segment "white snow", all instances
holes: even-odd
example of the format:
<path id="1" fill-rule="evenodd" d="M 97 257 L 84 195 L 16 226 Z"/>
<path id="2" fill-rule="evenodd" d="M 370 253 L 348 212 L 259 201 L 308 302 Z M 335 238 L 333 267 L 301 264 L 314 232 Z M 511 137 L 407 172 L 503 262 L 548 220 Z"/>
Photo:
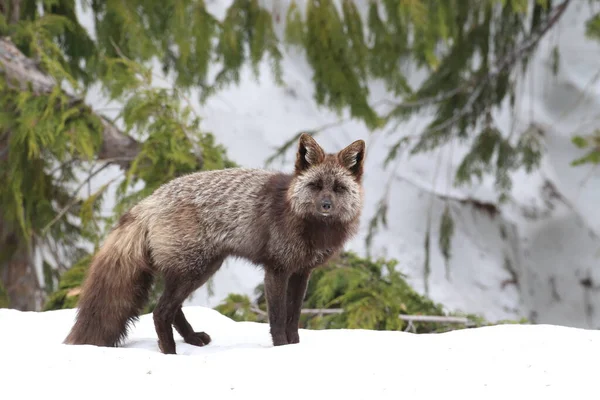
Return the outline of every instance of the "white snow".
<path id="1" fill-rule="evenodd" d="M 596 80 L 600 63 L 600 45 L 584 38 L 584 22 L 592 15 L 593 7 L 586 2 L 573 2 L 557 27 L 545 39 L 518 87 L 516 121 L 512 121 L 506 109 L 498 115 L 499 127 L 507 134 L 516 123 L 515 129 L 523 129 L 531 123 L 541 128 L 547 153 L 540 171 L 528 176 L 521 172 L 514 178 L 513 203 L 499 207 L 501 213 L 494 219 L 466 204 L 450 200 L 456 223 L 450 281 L 446 279 L 444 262 L 436 245 L 439 217 L 445 204 L 439 195 L 448 195 L 457 200 L 471 198 L 497 205 L 490 181 L 471 188 L 453 188 L 449 182 L 466 148 L 457 144 L 417 157 L 403 156 L 394 168 L 382 169 L 382 163 L 390 144 L 402 134 L 412 134 L 427 123 L 429 116 L 418 116 L 400 125 L 392 136 L 387 134 L 391 126 L 371 134 L 362 123 L 347 120 L 319 135 L 318 139 L 328 151 L 337 151 L 354 139 L 366 139 L 368 144 L 367 167 L 365 178 L 366 203 L 361 234 L 347 247 L 363 254 L 366 228 L 391 174 L 396 174 L 390 195 L 390 227 L 374 239 L 374 255 L 399 259 L 399 267 L 418 291 L 423 291 L 423 245 L 428 211 L 433 213 L 430 296 L 450 309 L 478 313 L 491 320 L 527 316 L 537 322 L 596 328 L 600 325 L 600 249 L 600 206 L 600 169 L 589 167 L 570 167 L 569 163 L 583 153 L 570 143 L 570 136 L 582 128 L 585 134 L 598 127 L 598 104 L 600 100 L 600 84 Z M 246 69 L 239 85 L 220 92 L 205 105 L 196 107 L 204 129 L 213 132 L 234 160 L 244 166 L 261 167 L 276 147 L 301 130 L 314 129 L 340 120 L 335 114 L 315 105 L 312 96 L 311 71 L 302 55 L 286 49 L 283 61 L 284 78 L 288 88 L 277 87 L 273 82 L 267 62 L 261 66 L 261 77 L 257 82 Z M 231 260 L 214 277 L 214 297 L 208 297 L 206 288 L 201 288 L 186 304 L 213 306 L 231 292 L 250 294 L 263 277 L 259 269 L 243 261 Z M 549 60 L 553 44 L 559 47 L 561 65 L 558 76 L 551 76 Z M 565 201 L 548 196 L 541 186 L 546 179 L 553 183 Z M 371 88 L 373 100 L 394 99 L 375 82 Z M 100 109 L 106 104 L 98 91 L 91 90 L 87 102 Z M 220 18 L 231 1 L 206 2 Z M 115 167 L 97 179 L 96 188 L 112 178 L 119 172 Z M 264 1 L 260 4 L 285 10 L 290 0 Z M 90 29 L 93 25 L 91 15 L 78 8 L 82 23 Z M 275 164 L 273 168 L 291 169 L 292 160 L 290 151 L 282 164 Z M 409 80 L 413 83 L 423 79 L 422 74 L 410 73 Z M 584 288 L 580 280 L 590 277 L 593 288 Z M 105 211 L 110 212 L 114 203 L 110 197 L 104 204 Z M 514 276 L 518 278 L 518 285 L 507 284 Z M 155 74 L 161 75 L 158 65 Z"/>
<path id="2" fill-rule="evenodd" d="M 549 399 L 570 397 L 582 393 L 584 397 L 596 392 L 597 361 L 600 356 L 600 331 L 544 325 L 509 325 L 463 330 L 440 334 L 418 335 L 404 332 L 353 330 L 300 330 L 301 344 L 272 347 L 267 324 L 233 321 L 210 309 L 196 306 L 183 309 L 195 330 L 204 330 L 212 336 L 214 342 L 201 348 L 185 344 L 175 331 L 178 355 L 164 355 L 158 351 L 151 315 L 142 315 L 123 348 L 107 348 L 92 346 L 68 346 L 61 343 L 71 326 L 75 310 L 65 310 L 40 313 L 0 309 L 0 326 L 11 329 L 0 329 L 0 380 L 4 397 L 58 399 L 72 398 L 101 399 L 117 398 L 158 399 L 196 398 L 209 399 L 361 399 L 370 400 L 414 398 L 425 399 L 453 398 L 470 399 L 542 398 Z"/>

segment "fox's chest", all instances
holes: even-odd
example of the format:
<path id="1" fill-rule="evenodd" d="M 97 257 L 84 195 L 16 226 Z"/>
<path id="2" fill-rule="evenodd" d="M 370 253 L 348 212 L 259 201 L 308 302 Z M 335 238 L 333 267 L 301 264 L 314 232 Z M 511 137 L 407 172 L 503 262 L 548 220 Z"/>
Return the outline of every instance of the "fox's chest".
<path id="1" fill-rule="evenodd" d="M 293 230 L 288 226 L 283 227 L 277 226 L 272 229 L 268 236 L 268 243 L 265 250 L 265 261 L 289 270 L 313 269 L 326 262 L 343 247 L 353 230 L 353 225 L 331 223 L 327 225 L 309 224 L 308 223 Z"/>
<path id="2" fill-rule="evenodd" d="M 284 243 L 280 242 L 271 247 L 269 260 L 278 266 L 294 271 L 308 269 L 313 269 L 326 262 L 338 249 L 334 247 L 329 247 L 312 246 L 301 243 Z"/>

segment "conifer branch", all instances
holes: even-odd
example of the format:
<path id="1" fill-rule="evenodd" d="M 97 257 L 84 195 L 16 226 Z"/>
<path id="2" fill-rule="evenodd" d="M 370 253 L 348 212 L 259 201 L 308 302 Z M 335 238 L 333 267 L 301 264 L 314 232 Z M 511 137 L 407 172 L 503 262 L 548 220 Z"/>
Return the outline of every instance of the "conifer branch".
<path id="1" fill-rule="evenodd" d="M 352 120 L 351 116 L 346 118 L 342 118 L 336 121 L 330 122 L 323 125 L 319 127 L 314 128 L 300 131 L 295 134 L 283 144 L 275 149 L 274 153 L 266 159 L 265 164 L 267 166 L 274 162 L 276 159 L 284 157 L 286 151 L 288 150 L 296 144 L 298 139 L 302 133 L 307 133 L 314 136 L 326 130 L 333 128 L 338 127 Z M 386 99 L 381 100 L 377 101 L 373 104 L 374 107 L 385 104 L 393 104 L 390 100 Z"/>
<path id="2" fill-rule="evenodd" d="M 432 128 L 433 131 L 440 131 L 446 129 L 455 123 L 470 110 L 485 86 L 491 81 L 499 76 L 505 69 L 510 68 L 534 49 L 545 35 L 559 20 L 566 10 L 571 0 L 565 0 L 555 8 L 555 12 L 548 19 L 544 25 L 527 40 L 526 40 L 512 52 L 494 66 L 488 74 L 483 77 L 480 81 L 475 84 L 475 89 L 468 99 L 464 107 L 459 111 L 449 120 Z M 472 85 L 467 85 L 467 87 L 472 87 Z"/>
<path id="3" fill-rule="evenodd" d="M 448 194 L 439 193 L 407 177 L 395 174 L 394 179 L 398 181 L 404 182 L 414 187 L 419 190 L 435 197 L 442 201 L 452 201 L 464 205 L 470 205 L 476 209 L 485 213 L 492 218 L 498 215 L 500 211 L 498 207 L 494 203 L 482 201 L 468 196 L 466 197 L 459 197 Z"/>
<path id="4" fill-rule="evenodd" d="M 445 92 L 437 94 L 432 96 L 419 99 L 414 101 L 402 102 L 397 102 L 387 99 L 383 99 L 379 101 L 385 104 L 392 105 L 398 108 L 413 108 L 432 105 L 438 103 L 451 99 L 452 97 L 461 92 L 468 90 L 470 87 L 462 85 L 454 88 Z"/>
<path id="5" fill-rule="evenodd" d="M 24 55 L 9 38 L 3 37 L 0 41 L 0 72 L 4 77 L 8 86 L 17 90 L 30 90 L 39 95 L 51 93 L 56 84 L 53 78 L 41 70 L 34 61 Z M 100 120 L 104 128 L 103 133 L 103 143 L 97 156 L 99 160 L 109 159 L 124 169 L 129 168 L 130 160 L 134 159 L 141 149 L 141 145 L 137 140 L 122 132 L 102 115 L 94 113 Z M 68 95 L 72 104 L 83 103 L 81 99 Z"/>
<path id="6" fill-rule="evenodd" d="M 111 162 L 106 162 L 100 167 L 94 171 L 90 173 L 86 179 L 81 182 L 74 192 L 74 196 L 72 200 L 62 209 L 60 211 L 41 231 L 41 235 L 44 236 L 50 228 L 66 214 L 71 208 L 77 204 L 81 200 L 76 197 L 78 192 L 87 184 L 91 181 L 91 179 L 109 166 Z M 114 177 L 110 182 L 117 180 Z"/>
<path id="7" fill-rule="evenodd" d="M 408 102 L 395 103 L 389 100 L 383 100 L 389 104 L 395 104 L 395 109 L 392 113 L 403 108 L 417 108 L 443 102 L 451 99 L 454 95 L 472 90 L 464 106 L 457 110 L 452 117 L 439 124 L 430 126 L 427 130 L 428 134 L 440 132 L 452 128 L 457 124 L 459 120 L 472 111 L 472 107 L 479 99 L 481 94 L 488 84 L 498 77 L 501 73 L 507 69 L 513 68 L 515 64 L 524 58 L 535 48 L 545 35 L 560 19 L 566 10 L 572 0 L 565 0 L 555 7 L 552 13 L 544 24 L 528 38 L 519 45 L 511 52 L 490 68 L 490 72 L 481 77 L 474 78 L 469 81 L 446 92 Z"/>

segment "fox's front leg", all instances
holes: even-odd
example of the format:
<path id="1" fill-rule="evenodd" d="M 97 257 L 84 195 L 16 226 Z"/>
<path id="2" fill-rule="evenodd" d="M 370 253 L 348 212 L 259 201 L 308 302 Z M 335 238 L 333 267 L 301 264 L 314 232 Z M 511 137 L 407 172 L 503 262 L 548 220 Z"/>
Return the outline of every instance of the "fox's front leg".
<path id="1" fill-rule="evenodd" d="M 265 279 L 264 284 L 269 320 L 271 334 L 274 346 L 278 346 L 288 344 L 286 333 L 286 298 L 288 282 L 288 274 L 280 271 L 271 271 L 267 270 L 265 274 Z"/>
<path id="2" fill-rule="evenodd" d="M 286 332 L 286 336 L 289 344 L 299 343 L 299 335 L 298 331 L 299 325 L 299 321 L 304 298 L 310 276 L 310 271 L 306 272 L 296 273 L 291 275 L 288 282 L 287 295 L 287 309 Z"/>

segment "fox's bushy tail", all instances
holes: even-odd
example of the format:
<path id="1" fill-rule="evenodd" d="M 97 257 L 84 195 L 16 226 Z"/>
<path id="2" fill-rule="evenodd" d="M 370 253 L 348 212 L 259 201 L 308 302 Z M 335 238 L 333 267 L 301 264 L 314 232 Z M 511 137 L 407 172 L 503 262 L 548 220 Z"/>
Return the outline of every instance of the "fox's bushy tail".
<path id="1" fill-rule="evenodd" d="M 86 344 L 113 347 L 120 345 L 127 335 L 131 323 L 136 320 L 148 299 L 154 276 L 148 249 L 146 243 L 146 229 L 143 220 L 135 217 L 130 213 L 126 213 L 120 220 L 116 228 L 109 234 L 101 248 L 93 258 L 81 290 L 75 324 L 65 340 L 64 344 Z"/>

